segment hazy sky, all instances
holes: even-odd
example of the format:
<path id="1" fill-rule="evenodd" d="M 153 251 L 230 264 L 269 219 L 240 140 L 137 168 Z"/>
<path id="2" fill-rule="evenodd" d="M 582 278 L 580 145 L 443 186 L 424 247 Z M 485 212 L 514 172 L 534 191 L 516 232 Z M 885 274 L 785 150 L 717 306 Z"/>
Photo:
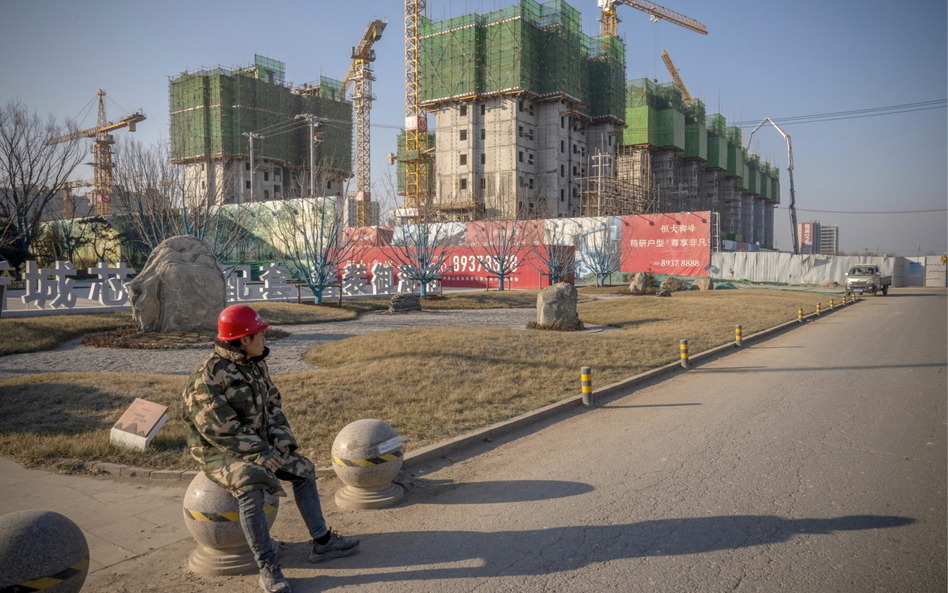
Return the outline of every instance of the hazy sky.
<path id="1" fill-rule="evenodd" d="M 395 150 L 396 129 L 404 123 L 404 3 L 397 0 L 226 2 L 179 1 L 147 2 L 37 0 L 0 2 L 0 102 L 18 100 L 42 113 L 70 119 L 101 89 L 127 110 L 143 108 L 149 120 L 139 123 L 135 138 L 148 143 L 169 138 L 168 77 L 204 66 L 249 64 L 257 53 L 286 62 L 287 80 L 299 85 L 325 75 L 342 79 L 350 63 L 350 51 L 373 16 L 391 20 L 376 48 L 372 148 L 374 195 L 382 194 L 381 178 L 390 170 L 384 155 Z M 890 2 L 870 0 L 776 2 L 663 0 L 662 5 L 705 23 L 710 33 L 706 37 L 664 22 L 652 23 L 643 12 L 619 6 L 619 31 L 627 45 L 627 78 L 647 77 L 670 80 L 659 55 L 668 50 L 690 92 L 706 102 L 709 113 L 721 112 L 732 123 L 859 110 L 946 99 L 948 95 L 948 13 L 945 0 Z M 793 142 L 798 220 L 840 225 L 841 249 L 909 254 L 946 251 L 948 231 L 948 123 L 943 103 L 934 110 L 786 125 Z M 776 238 L 779 248 L 790 248 L 786 143 L 773 128 L 760 129 L 751 149 L 781 168 L 781 208 L 776 211 Z M 514 0 L 428 0 L 429 16 L 436 19 L 509 6 Z M 570 0 L 582 13 L 585 32 L 598 33 L 596 0 Z M 939 210 L 912 214 L 853 214 L 848 212 Z"/>

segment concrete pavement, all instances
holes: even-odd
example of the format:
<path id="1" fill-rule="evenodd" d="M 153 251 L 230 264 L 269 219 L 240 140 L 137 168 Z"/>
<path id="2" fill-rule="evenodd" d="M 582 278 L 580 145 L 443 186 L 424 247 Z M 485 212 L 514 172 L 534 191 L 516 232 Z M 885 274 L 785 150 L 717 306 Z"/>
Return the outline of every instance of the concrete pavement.
<path id="1" fill-rule="evenodd" d="M 319 481 L 329 525 L 346 534 L 359 534 L 364 540 L 359 554 L 321 566 L 308 565 L 304 543 L 286 544 L 281 557 L 296 591 L 386 591 L 771 591 L 928 591 L 946 588 L 946 326 L 946 291 L 910 289 L 877 298 L 608 402 L 602 408 L 548 421 L 534 431 L 497 440 L 405 477 L 406 503 L 393 509 L 363 513 L 337 510 L 330 499 L 338 481 Z M 85 591 L 258 590 L 254 578 L 196 579 L 183 567 L 192 544 L 179 516 L 184 487 L 28 471 L 0 459 L 0 513 L 24 507 L 62 509 L 92 536 L 94 566 Z M 282 541 L 303 542 L 306 534 L 295 508 L 285 503 L 273 532 Z M 95 556 L 108 543 L 128 556 L 113 562 Z"/>

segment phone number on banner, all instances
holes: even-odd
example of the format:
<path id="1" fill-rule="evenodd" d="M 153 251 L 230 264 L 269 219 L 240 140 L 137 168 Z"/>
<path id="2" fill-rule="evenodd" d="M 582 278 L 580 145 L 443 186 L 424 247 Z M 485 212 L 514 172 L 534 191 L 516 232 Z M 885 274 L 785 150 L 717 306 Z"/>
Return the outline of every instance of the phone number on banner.
<path id="1" fill-rule="evenodd" d="M 676 267 L 680 266 L 685 267 L 692 266 L 700 266 L 700 260 L 696 259 L 676 260 L 678 259 L 670 259 L 668 260 L 660 260 L 660 265 L 664 267 Z M 656 265 L 659 265 L 659 262 L 656 262 Z"/>

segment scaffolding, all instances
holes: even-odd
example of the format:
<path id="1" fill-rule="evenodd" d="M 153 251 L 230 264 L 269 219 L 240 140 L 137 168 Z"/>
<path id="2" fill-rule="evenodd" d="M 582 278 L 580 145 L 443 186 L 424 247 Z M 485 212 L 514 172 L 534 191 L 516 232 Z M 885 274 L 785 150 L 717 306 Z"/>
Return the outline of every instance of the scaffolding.
<path id="1" fill-rule="evenodd" d="M 317 167 L 351 176 L 352 162 L 352 104 L 338 98 L 341 81 L 321 76 L 319 86 L 292 87 L 286 84 L 284 63 L 257 55 L 253 65 L 229 69 L 220 67 L 182 73 L 169 81 L 171 144 L 172 163 L 183 164 L 202 160 L 249 158 L 249 143 L 243 134 L 282 124 L 289 128 L 296 115 L 308 113 L 327 122 L 320 129 L 322 140 L 316 151 Z M 293 170 L 308 167 L 310 146 L 307 127 L 300 126 L 283 133 L 271 133 L 253 147 L 257 156 L 279 162 Z"/>
<path id="2" fill-rule="evenodd" d="M 541 3 L 531 0 L 521 0 L 513 6 L 486 14 L 470 14 L 440 21 L 421 20 L 421 103 L 428 108 L 445 102 L 518 94 L 526 94 L 539 99 L 565 99 L 572 103 L 577 112 L 593 121 L 612 121 L 620 124 L 624 119 L 625 85 L 625 46 L 621 40 L 612 36 L 588 36 L 582 32 L 580 12 L 562 0 L 552 0 Z"/>
<path id="3" fill-rule="evenodd" d="M 408 159 L 408 154 L 406 150 L 406 132 L 403 130 L 398 133 L 397 140 L 397 166 L 396 170 L 397 180 L 397 194 L 404 196 L 406 191 L 405 187 L 406 179 L 406 162 Z M 428 195 L 434 195 L 435 183 L 434 161 L 428 158 L 427 165 Z M 427 133 L 427 138 L 428 146 L 435 146 L 435 133 Z"/>

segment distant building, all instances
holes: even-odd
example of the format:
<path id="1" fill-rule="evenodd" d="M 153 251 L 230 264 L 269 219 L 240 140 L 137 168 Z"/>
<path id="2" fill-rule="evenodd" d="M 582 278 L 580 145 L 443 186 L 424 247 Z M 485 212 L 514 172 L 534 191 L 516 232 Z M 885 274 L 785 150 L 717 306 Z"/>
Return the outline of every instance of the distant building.
<path id="1" fill-rule="evenodd" d="M 839 250 L 839 226 L 821 226 L 820 232 L 819 253 L 826 255 L 836 255 Z"/>
<path id="2" fill-rule="evenodd" d="M 340 95 L 341 82 L 322 76 L 318 86 L 291 87 L 284 82 L 284 63 L 256 55 L 254 65 L 235 69 L 216 68 L 183 73 L 169 82 L 172 163 L 185 165 L 188 193 L 211 196 L 217 203 L 235 203 L 304 197 L 310 195 L 310 149 L 309 128 L 297 115 L 310 114 L 327 122 L 315 131 L 320 140 L 315 152 L 315 196 L 343 196 L 347 178 L 352 177 L 352 105 Z M 254 163 L 250 163 L 250 133 L 259 134 L 254 140 Z"/>

